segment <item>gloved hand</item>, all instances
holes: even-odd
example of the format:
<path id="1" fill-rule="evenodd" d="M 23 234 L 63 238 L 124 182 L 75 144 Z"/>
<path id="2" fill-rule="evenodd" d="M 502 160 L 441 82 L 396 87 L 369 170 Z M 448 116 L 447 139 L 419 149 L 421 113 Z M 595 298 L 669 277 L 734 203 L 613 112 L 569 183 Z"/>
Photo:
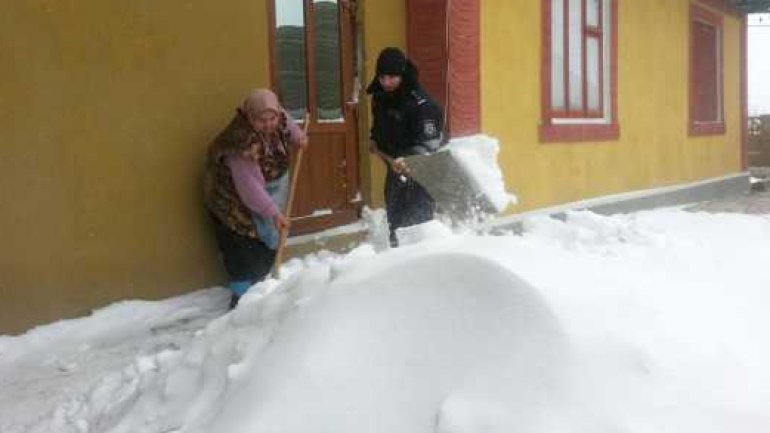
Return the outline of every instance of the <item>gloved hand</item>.
<path id="1" fill-rule="evenodd" d="M 395 173 L 400 174 L 408 174 L 409 170 L 407 165 L 403 158 L 397 158 L 391 161 L 391 168 Z"/>

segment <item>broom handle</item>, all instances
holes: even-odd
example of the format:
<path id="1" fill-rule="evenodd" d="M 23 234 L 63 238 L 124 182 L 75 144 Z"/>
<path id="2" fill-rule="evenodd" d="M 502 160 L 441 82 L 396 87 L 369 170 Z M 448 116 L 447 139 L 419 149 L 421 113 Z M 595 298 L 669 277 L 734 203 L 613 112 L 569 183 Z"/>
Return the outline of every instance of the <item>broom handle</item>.
<path id="1" fill-rule="evenodd" d="M 288 197 L 285 210 L 285 217 L 289 220 L 294 199 L 299 171 L 301 165 L 304 148 L 300 147 L 298 151 L 293 171 L 292 171 Z M 288 229 L 281 230 L 279 243 L 273 267 L 275 275 L 279 277 L 279 272 L 283 256 L 288 235 Z M 307 133 L 310 121 L 309 113 L 305 115 L 303 128 L 303 132 L 307 138 Z"/>

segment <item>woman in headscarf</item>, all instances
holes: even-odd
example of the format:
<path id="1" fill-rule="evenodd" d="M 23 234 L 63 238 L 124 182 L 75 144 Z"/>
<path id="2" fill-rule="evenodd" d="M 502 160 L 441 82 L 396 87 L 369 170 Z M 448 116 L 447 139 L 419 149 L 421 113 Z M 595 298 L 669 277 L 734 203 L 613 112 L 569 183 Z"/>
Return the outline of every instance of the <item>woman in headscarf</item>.
<path id="1" fill-rule="evenodd" d="M 274 262 L 281 232 L 289 228 L 289 217 L 282 213 L 288 194 L 289 145 L 305 148 L 308 141 L 304 133 L 280 104 L 275 94 L 267 89 L 258 89 L 249 93 L 226 128 L 217 136 L 210 146 L 206 165 L 205 204 L 213 219 L 217 241 L 229 279 L 228 286 L 233 293 L 231 307 L 235 306 L 240 298 L 250 286 L 263 279 L 270 271 Z"/>

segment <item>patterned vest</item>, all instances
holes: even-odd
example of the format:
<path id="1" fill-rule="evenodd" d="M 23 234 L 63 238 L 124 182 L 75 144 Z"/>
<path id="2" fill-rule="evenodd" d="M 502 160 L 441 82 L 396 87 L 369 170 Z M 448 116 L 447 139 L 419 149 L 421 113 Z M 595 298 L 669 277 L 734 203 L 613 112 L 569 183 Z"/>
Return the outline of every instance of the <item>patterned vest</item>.
<path id="1" fill-rule="evenodd" d="M 280 125 L 274 133 L 266 133 L 255 130 L 242 112 L 238 111 L 230 123 L 215 139 L 209 147 L 204 184 L 204 197 L 206 208 L 221 222 L 230 229 L 241 235 L 253 238 L 259 238 L 252 220 L 252 213 L 239 197 L 232 179 L 231 172 L 225 161 L 228 156 L 239 155 L 255 161 L 259 166 L 266 182 L 279 178 L 287 171 L 289 164 L 289 152 L 288 147 L 289 135 L 285 113 L 281 115 Z"/>

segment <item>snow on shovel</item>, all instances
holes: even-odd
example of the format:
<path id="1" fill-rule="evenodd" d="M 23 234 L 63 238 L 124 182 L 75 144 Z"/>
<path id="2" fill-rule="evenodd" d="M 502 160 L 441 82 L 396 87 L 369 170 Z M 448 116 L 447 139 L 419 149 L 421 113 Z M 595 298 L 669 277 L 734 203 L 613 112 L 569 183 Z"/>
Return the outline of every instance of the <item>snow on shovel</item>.
<path id="1" fill-rule="evenodd" d="M 497 215 L 503 212 L 509 204 L 516 203 L 516 197 L 506 191 L 502 173 L 497 163 L 499 148 L 497 140 L 484 135 L 478 135 L 453 139 L 444 147 L 435 153 L 405 157 L 404 162 L 407 168 L 406 175 L 418 182 L 426 189 L 436 202 L 441 212 L 450 215 L 453 219 L 462 220 L 485 214 Z"/>

